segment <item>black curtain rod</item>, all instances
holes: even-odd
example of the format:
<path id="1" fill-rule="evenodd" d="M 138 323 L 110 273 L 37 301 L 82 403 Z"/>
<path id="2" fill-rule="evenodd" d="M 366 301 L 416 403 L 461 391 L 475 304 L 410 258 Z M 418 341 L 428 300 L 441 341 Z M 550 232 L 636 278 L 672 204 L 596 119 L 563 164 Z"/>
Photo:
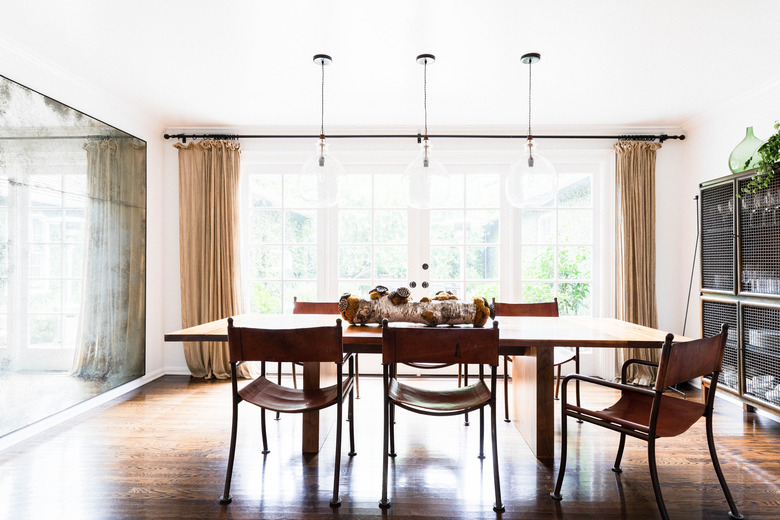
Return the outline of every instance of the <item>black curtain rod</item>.
<path id="1" fill-rule="evenodd" d="M 164 139 L 180 139 L 184 142 L 188 139 L 294 139 L 298 138 L 309 139 L 318 139 L 320 135 L 272 135 L 250 134 L 164 134 Z M 685 135 L 669 135 L 665 134 L 655 135 L 639 134 L 641 135 L 536 135 L 532 137 L 539 139 L 598 139 L 651 141 L 658 140 L 662 143 L 669 139 L 685 140 Z M 329 134 L 326 138 L 337 139 L 341 138 L 354 139 L 360 139 L 364 138 L 377 139 L 399 138 L 404 139 L 416 139 L 418 143 L 422 141 L 423 134 Z M 527 139 L 528 135 L 465 134 L 430 134 L 429 138 L 440 139 Z"/>

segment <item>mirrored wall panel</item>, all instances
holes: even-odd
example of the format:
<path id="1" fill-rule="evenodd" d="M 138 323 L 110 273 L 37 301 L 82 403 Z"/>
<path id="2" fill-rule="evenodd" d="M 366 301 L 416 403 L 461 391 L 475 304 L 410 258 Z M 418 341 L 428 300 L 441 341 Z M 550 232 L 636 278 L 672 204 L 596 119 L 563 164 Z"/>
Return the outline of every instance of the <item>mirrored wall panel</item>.
<path id="1" fill-rule="evenodd" d="M 0 75 L 0 437 L 145 374 L 145 350 L 146 142 L 134 137 Z"/>

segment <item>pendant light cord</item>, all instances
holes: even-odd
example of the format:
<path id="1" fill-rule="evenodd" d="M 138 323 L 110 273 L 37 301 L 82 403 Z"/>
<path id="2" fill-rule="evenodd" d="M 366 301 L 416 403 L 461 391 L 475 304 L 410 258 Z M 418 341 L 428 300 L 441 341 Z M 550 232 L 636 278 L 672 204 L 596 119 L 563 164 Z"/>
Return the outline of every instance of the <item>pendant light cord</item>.
<path id="1" fill-rule="evenodd" d="M 321 131 L 321 135 L 324 135 L 324 76 L 325 78 L 324 69 L 325 64 L 323 59 L 321 62 Z"/>
<path id="2" fill-rule="evenodd" d="M 530 139 L 532 134 L 531 133 L 531 76 L 532 62 L 529 62 L 529 79 L 528 102 L 528 138 Z"/>
<path id="3" fill-rule="evenodd" d="M 428 132 L 427 104 L 427 59 L 425 59 L 424 64 L 424 125 L 425 129 L 424 133 L 427 138 Z"/>

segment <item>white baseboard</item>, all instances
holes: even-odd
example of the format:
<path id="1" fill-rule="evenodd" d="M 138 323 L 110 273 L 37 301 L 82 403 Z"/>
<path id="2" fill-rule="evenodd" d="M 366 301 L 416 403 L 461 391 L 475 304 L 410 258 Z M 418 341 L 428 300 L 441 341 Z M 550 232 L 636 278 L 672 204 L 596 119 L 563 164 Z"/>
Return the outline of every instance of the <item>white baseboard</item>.
<path id="1" fill-rule="evenodd" d="M 185 366 L 183 367 L 166 367 L 164 370 L 164 375 L 185 375 L 190 376 L 191 374 L 190 370 Z"/>
<path id="2" fill-rule="evenodd" d="M 21 429 L 0 437 L 0 452 L 17 444 L 79 415 L 94 409 L 110 401 L 161 377 L 167 374 L 166 370 L 160 369 L 120 386 L 97 395 L 82 402 Z"/>

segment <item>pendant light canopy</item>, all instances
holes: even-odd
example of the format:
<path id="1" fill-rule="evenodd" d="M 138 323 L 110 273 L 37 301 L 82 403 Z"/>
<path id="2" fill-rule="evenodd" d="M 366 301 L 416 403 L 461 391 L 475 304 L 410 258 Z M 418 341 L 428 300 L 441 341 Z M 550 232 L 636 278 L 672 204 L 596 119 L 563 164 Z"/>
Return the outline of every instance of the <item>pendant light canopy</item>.
<path id="1" fill-rule="evenodd" d="M 531 66 L 540 60 L 540 53 L 529 53 L 522 56 L 521 61 L 529 66 L 529 77 L 528 128 L 527 141 L 523 154 L 511 167 L 506 184 L 506 192 L 508 200 L 513 206 L 523 208 L 533 208 L 546 207 L 554 205 L 557 188 L 557 174 L 552 163 L 537 153 L 531 130 Z"/>
<path id="2" fill-rule="evenodd" d="M 329 153 L 324 133 L 324 88 L 325 78 L 324 67 L 332 63 L 332 58 L 324 54 L 318 54 L 313 57 L 314 63 L 320 66 L 322 71 L 321 90 L 321 130 L 319 138 L 315 146 L 317 151 L 304 163 L 298 178 L 298 187 L 301 198 L 309 204 L 315 207 L 328 207 L 336 205 L 338 201 L 338 189 L 339 179 L 344 173 L 344 169 L 341 163 Z"/>
<path id="3" fill-rule="evenodd" d="M 421 140 L 421 152 L 405 169 L 402 182 L 405 191 L 408 195 L 408 205 L 415 208 L 426 209 L 432 206 L 441 206 L 446 202 L 450 186 L 449 176 L 443 164 L 432 155 L 432 148 L 428 136 L 427 113 L 427 66 L 435 62 L 435 56 L 431 54 L 420 54 L 415 60 L 424 67 L 424 134 Z"/>

